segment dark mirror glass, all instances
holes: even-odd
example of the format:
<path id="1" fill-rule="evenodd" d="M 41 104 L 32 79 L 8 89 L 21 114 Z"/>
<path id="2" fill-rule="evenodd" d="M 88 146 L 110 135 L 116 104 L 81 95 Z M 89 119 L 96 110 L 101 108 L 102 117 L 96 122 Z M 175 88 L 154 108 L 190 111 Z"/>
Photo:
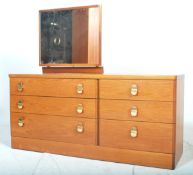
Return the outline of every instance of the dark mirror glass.
<path id="1" fill-rule="evenodd" d="M 96 9 L 95 7 L 91 8 L 81 8 L 69 10 L 60 10 L 40 11 L 40 44 L 41 48 L 40 57 L 40 63 L 43 64 L 85 64 L 89 63 L 89 59 L 93 59 L 88 57 L 90 53 L 90 57 L 96 57 L 88 50 L 93 46 L 89 46 L 90 38 L 94 35 L 89 33 L 90 31 L 99 32 L 98 30 L 93 30 L 91 25 L 94 21 L 90 22 L 88 21 L 96 15 Z M 90 13 L 90 18 L 88 17 Z"/>
<path id="2" fill-rule="evenodd" d="M 41 13 L 41 50 L 42 62 L 43 64 L 54 63 L 71 63 L 72 61 L 72 11 L 70 10 L 65 10 L 67 11 L 49 12 Z"/>

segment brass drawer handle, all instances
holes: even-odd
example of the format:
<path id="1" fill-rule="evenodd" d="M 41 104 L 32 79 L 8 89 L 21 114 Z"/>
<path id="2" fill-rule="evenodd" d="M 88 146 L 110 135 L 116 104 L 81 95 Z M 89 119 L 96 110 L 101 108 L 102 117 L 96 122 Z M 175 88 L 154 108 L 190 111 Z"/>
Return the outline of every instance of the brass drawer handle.
<path id="1" fill-rule="evenodd" d="M 130 110 L 130 113 L 131 117 L 137 117 L 138 113 L 138 110 L 136 106 L 132 106 Z"/>
<path id="2" fill-rule="evenodd" d="M 23 127 L 24 125 L 24 119 L 23 118 L 19 118 L 18 121 L 18 125 L 19 127 Z"/>
<path id="3" fill-rule="evenodd" d="M 79 94 L 83 94 L 84 89 L 83 84 L 78 84 L 76 88 L 77 93 Z"/>
<path id="4" fill-rule="evenodd" d="M 130 135 L 132 138 L 136 138 L 138 134 L 138 131 L 136 127 L 132 127 L 130 130 Z"/>
<path id="5" fill-rule="evenodd" d="M 76 131 L 79 133 L 83 133 L 84 131 L 84 125 L 81 123 L 79 123 L 76 127 Z"/>
<path id="6" fill-rule="evenodd" d="M 19 100 L 17 105 L 18 109 L 23 109 L 23 101 L 21 100 Z"/>
<path id="7" fill-rule="evenodd" d="M 132 96 L 137 96 L 138 92 L 138 88 L 136 84 L 132 84 L 134 85 L 131 85 L 131 91 L 130 92 Z"/>
<path id="8" fill-rule="evenodd" d="M 83 105 L 82 104 L 78 104 L 77 109 L 76 110 L 78 114 L 79 114 L 83 113 L 84 109 Z"/>
<path id="9" fill-rule="evenodd" d="M 23 90 L 23 84 L 24 83 L 20 82 L 17 84 L 17 88 L 18 92 L 22 92 Z"/>

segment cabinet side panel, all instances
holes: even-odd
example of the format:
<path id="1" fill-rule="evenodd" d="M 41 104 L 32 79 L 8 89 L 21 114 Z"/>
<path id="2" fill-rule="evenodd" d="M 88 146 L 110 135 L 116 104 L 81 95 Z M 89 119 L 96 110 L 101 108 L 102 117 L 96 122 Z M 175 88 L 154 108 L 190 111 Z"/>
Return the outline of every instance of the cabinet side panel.
<path id="1" fill-rule="evenodd" d="M 176 97 L 177 95 L 176 102 L 176 136 L 175 143 L 176 141 L 175 154 L 175 167 L 178 162 L 182 154 L 183 150 L 183 131 L 184 109 L 184 76 L 179 76 L 177 77 L 176 90 Z"/>

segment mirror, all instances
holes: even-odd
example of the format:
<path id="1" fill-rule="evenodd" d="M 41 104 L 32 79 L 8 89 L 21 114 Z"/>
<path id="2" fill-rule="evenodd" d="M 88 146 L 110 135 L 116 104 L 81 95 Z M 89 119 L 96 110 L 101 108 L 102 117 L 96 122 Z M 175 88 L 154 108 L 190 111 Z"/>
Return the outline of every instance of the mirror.
<path id="1" fill-rule="evenodd" d="M 101 59 L 100 52 L 101 43 L 100 28 L 101 27 L 100 20 L 100 6 L 88 6 L 86 7 L 77 7 L 64 9 L 44 10 L 40 10 L 40 65 L 45 66 L 68 66 L 73 65 L 82 66 L 100 66 Z"/>

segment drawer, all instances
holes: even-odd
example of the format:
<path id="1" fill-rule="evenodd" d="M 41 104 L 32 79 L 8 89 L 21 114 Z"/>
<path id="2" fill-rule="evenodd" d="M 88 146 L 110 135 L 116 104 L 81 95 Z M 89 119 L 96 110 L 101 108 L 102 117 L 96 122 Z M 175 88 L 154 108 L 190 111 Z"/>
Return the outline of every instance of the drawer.
<path id="1" fill-rule="evenodd" d="M 24 96 L 11 96 L 11 112 L 20 112 L 25 113 L 40 114 L 55 115 L 70 116 L 77 117 L 81 117 L 96 118 L 97 114 L 97 100 L 95 99 L 88 99 L 70 98 L 66 98 L 46 97 Z"/>
<path id="2" fill-rule="evenodd" d="M 108 100 L 104 99 L 99 101 L 100 107 L 99 106 L 100 112 L 100 118 L 107 119 L 123 120 L 140 121 L 158 122 L 167 123 L 175 123 L 174 110 L 175 107 L 173 102 L 169 102 L 151 101 L 141 101 L 121 100 Z"/>
<path id="3" fill-rule="evenodd" d="M 99 142 L 101 146 L 118 148 L 135 150 L 142 151 L 158 152 L 165 153 L 174 153 L 173 147 L 174 131 L 174 124 L 150 123 L 144 122 L 120 121 L 110 120 L 105 120 L 101 119 L 100 122 L 99 129 L 100 133 L 99 138 L 100 138 Z"/>
<path id="4" fill-rule="evenodd" d="M 11 78 L 10 83 L 10 93 L 13 95 L 24 95 L 45 96 L 66 97 L 71 97 L 90 98 L 97 98 L 97 80 L 79 79 L 59 79 L 29 78 Z"/>
<path id="5" fill-rule="evenodd" d="M 75 118 L 58 116 L 52 116 L 52 117 L 44 115 L 26 114 L 11 113 L 11 133 L 12 137 L 21 137 L 38 139 L 49 140 L 64 142 L 72 143 L 85 144 L 96 144 L 96 137 L 97 130 L 96 119 Z"/>
<path id="6" fill-rule="evenodd" d="M 175 101 L 175 81 L 171 80 L 101 80 L 99 81 L 100 93 L 100 98 L 107 99 L 121 99 L 140 100 L 146 100 L 167 101 Z"/>

